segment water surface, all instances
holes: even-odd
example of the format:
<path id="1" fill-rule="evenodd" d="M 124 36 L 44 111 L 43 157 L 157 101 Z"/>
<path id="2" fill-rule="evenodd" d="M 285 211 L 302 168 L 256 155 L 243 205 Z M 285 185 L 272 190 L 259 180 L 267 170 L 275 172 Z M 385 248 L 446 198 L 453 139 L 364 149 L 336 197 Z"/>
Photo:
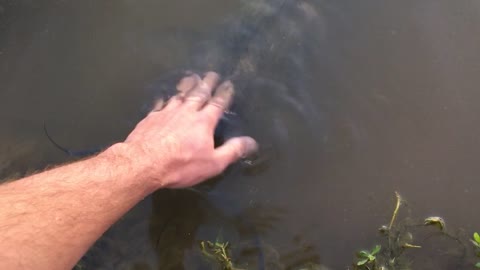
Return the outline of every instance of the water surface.
<path id="1" fill-rule="evenodd" d="M 467 234 L 480 229 L 480 220 L 475 206 L 479 184 L 478 168 L 480 148 L 479 108 L 480 36 L 480 4 L 476 1 L 425 0 L 399 2 L 372 0 L 358 1 L 309 1 L 319 17 L 298 42 L 304 51 L 294 50 L 295 40 L 281 38 L 286 27 L 259 21 L 261 31 L 269 30 L 270 35 L 257 35 L 249 44 L 271 45 L 274 51 L 293 58 L 266 57 L 254 62 L 259 69 L 238 78 L 240 102 L 236 104 L 243 118 L 242 131 L 251 134 L 270 147 L 270 159 L 261 170 L 247 171 L 237 164 L 203 191 L 160 191 L 140 204 L 115 225 L 92 249 L 83 261 L 83 267 L 90 269 L 209 269 L 198 255 L 198 240 L 215 238 L 220 232 L 239 247 L 256 246 L 254 240 L 260 238 L 264 255 L 273 263 L 266 269 L 297 269 L 297 265 L 312 261 L 334 269 L 347 269 L 358 249 L 370 247 L 379 242 L 377 227 L 388 222 L 394 206 L 394 191 L 399 191 L 408 202 L 411 217 L 442 216 L 452 231 L 462 230 Z M 23 1 L 0 1 L 0 118 L 4 126 L 0 131 L 0 176 L 6 180 L 71 159 L 51 145 L 43 133 L 43 122 L 47 123 L 51 134 L 62 144 L 74 149 L 85 149 L 122 140 L 144 113 L 152 97 L 152 84 L 170 81 L 164 77 L 175 71 L 191 68 L 201 71 L 201 64 L 215 64 L 202 58 L 200 43 L 223 48 L 218 36 L 241 18 L 259 18 L 264 14 L 251 1 L 210 1 L 206 3 L 185 0 L 172 2 L 142 0 L 138 1 Z M 453 244 L 438 248 L 428 241 L 422 253 L 411 253 L 415 269 L 459 269 L 455 258 L 439 259 Z M 273 21 L 300 27 L 304 21 L 285 11 Z M 253 262 L 248 269 L 258 269 L 255 256 L 238 255 Z M 292 59 L 304 59 L 289 69 L 283 67 Z M 253 79 L 259 77 L 281 82 L 281 86 Z M 241 55 L 261 55 L 254 48 Z M 297 103 L 289 103 L 285 97 L 293 97 Z M 227 57 L 225 61 L 231 64 L 235 59 Z M 288 32 L 287 37 L 300 37 Z"/>

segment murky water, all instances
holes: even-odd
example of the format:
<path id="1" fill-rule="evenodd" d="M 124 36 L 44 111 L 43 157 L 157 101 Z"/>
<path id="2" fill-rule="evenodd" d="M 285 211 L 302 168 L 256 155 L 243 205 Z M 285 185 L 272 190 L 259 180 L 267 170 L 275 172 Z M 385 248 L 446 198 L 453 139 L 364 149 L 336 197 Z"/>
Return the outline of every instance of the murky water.
<path id="1" fill-rule="evenodd" d="M 160 191 L 137 206 L 104 235 L 81 262 L 84 269 L 211 269 L 199 254 L 199 240 L 215 240 L 219 235 L 233 244 L 235 258 L 247 269 L 297 269 L 307 262 L 319 263 L 331 269 L 348 269 L 356 251 L 382 242 L 376 228 L 389 222 L 394 206 L 394 191 L 398 191 L 408 203 L 409 212 L 401 208 L 401 217 L 422 218 L 433 215 L 443 216 L 452 235 L 459 231 L 463 240 L 475 230 L 480 230 L 480 219 L 476 207 L 479 178 L 480 129 L 478 125 L 480 90 L 480 4 L 476 1 L 425 0 L 421 1 L 278 1 L 171 1 L 18 1 L 0 1 L 0 118 L 4 127 L 0 130 L 0 175 L 2 179 L 14 178 L 71 159 L 50 144 L 43 132 L 44 123 L 58 142 L 73 149 L 87 149 L 122 140 L 145 112 L 154 97 L 165 92 L 183 70 L 203 71 L 212 68 L 233 79 L 237 86 L 237 101 L 234 107 L 239 123 L 237 133 L 249 133 L 260 141 L 268 158 L 260 168 L 246 169 L 240 164 L 234 165 L 223 175 L 196 190 Z M 406 254 L 415 269 L 468 269 L 473 257 L 461 258 L 458 243 L 424 240 L 414 239 L 424 246 L 421 251 L 410 251 Z M 241 252 L 253 248 L 254 252 Z"/>

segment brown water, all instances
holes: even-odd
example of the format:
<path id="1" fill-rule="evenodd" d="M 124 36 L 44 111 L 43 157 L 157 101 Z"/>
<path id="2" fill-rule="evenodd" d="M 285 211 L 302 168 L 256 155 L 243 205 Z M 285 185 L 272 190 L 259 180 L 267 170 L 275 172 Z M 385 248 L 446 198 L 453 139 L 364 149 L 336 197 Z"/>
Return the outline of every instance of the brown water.
<path id="1" fill-rule="evenodd" d="M 348 269 L 355 251 L 381 242 L 376 229 L 389 221 L 394 205 L 394 191 L 399 191 L 408 203 L 411 213 L 401 212 L 416 218 L 436 215 L 444 217 L 451 233 L 461 230 L 467 235 L 480 228 L 480 219 L 476 206 L 480 184 L 479 174 L 480 130 L 478 123 L 480 92 L 480 3 L 476 1 L 423 0 L 419 1 L 324 1 L 312 3 L 319 17 L 316 29 L 303 36 L 302 42 L 307 45 L 316 41 L 313 64 L 293 66 L 291 71 L 259 60 L 260 71 L 280 80 L 287 74 L 302 74 L 297 91 L 308 99 L 296 98 L 300 105 L 313 107 L 304 114 L 288 107 L 279 91 L 266 91 L 249 99 L 248 87 L 239 89 L 247 96 L 238 106 L 250 118 L 243 125 L 246 132 L 255 136 L 274 153 L 262 169 L 247 172 L 238 164 L 226 172 L 209 191 L 160 191 L 140 204 L 115 225 L 92 249 L 81 264 L 87 269 L 210 269 L 198 256 L 198 240 L 215 240 L 219 232 L 236 247 L 261 245 L 261 255 L 276 265 L 264 269 L 298 269 L 297 265 L 308 262 L 320 263 L 332 269 Z M 141 117 L 151 100 L 149 89 L 154 81 L 173 70 L 187 68 L 197 43 L 220 35 L 219 30 L 245 15 L 246 1 L 152 1 L 18 1 L 0 1 L 0 117 L 3 127 L 0 131 L 0 178 L 14 178 L 44 167 L 72 160 L 50 144 L 43 133 L 43 122 L 58 141 L 72 149 L 87 149 L 121 140 Z M 459 246 L 450 242 L 444 245 L 427 241 L 422 251 L 408 253 L 415 269 L 470 269 L 474 267 L 460 264 L 458 257 L 444 255 Z M 268 25 L 273 33 L 268 44 L 277 47 L 296 43 L 281 39 L 282 26 Z M 249 8 L 246 15 L 256 18 L 255 8 Z M 285 54 L 296 56 L 297 50 L 284 50 Z M 237 257 L 255 261 L 256 257 L 241 255 Z M 253 262 L 247 269 L 263 269 Z"/>

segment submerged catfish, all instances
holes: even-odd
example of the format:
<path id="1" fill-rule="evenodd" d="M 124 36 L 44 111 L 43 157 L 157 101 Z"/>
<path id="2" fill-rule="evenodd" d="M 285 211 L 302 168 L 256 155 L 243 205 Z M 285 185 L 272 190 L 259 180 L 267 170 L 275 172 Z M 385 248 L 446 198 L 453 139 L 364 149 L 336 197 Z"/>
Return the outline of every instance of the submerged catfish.
<path id="1" fill-rule="evenodd" d="M 289 163 L 302 162 L 296 159 L 308 151 L 297 146 L 294 140 L 313 140 L 322 134 L 322 112 L 316 103 L 315 89 L 309 89 L 315 82 L 316 61 L 321 51 L 324 29 L 324 20 L 321 12 L 322 2 L 314 0 L 243 0 L 243 9 L 236 16 L 227 18 L 217 27 L 210 30 L 189 53 L 190 60 L 179 66 L 178 70 L 166 75 L 150 84 L 148 90 L 153 98 L 167 98 L 175 94 L 175 85 L 187 70 L 201 74 L 210 70 L 218 72 L 225 79 L 231 79 L 235 87 L 235 98 L 229 113 L 221 121 L 215 135 L 221 141 L 233 136 L 248 134 L 258 140 L 261 146 L 267 145 L 277 155 L 287 154 L 292 156 Z M 252 219 L 242 214 L 249 209 L 232 202 L 221 196 L 210 196 L 212 192 L 199 192 L 187 190 L 160 190 L 153 195 L 153 205 L 149 228 L 149 237 L 157 255 L 159 269 L 217 269 L 202 264 L 191 251 L 203 235 L 196 232 L 222 229 L 228 238 L 249 239 L 255 252 L 247 254 L 237 254 L 244 263 L 249 262 L 248 266 L 239 265 L 248 269 L 291 269 L 291 265 L 300 265 L 304 262 L 315 262 L 315 255 L 305 254 L 286 264 L 279 260 L 279 253 L 262 245 L 262 227 L 272 228 L 271 220 Z M 110 265 L 125 264 L 124 259 L 132 256 L 129 249 L 118 248 L 117 242 L 104 238 L 95 244 L 102 248 L 92 249 L 84 259 L 86 265 L 93 262 L 108 261 Z M 116 248 L 128 254 L 89 261 L 91 257 L 102 257 L 102 250 L 114 255 Z M 152 260 L 144 257 L 148 252 L 139 252 L 139 257 L 131 260 L 147 263 Z M 257 213 L 258 216 L 268 216 L 270 213 Z M 157 266 L 149 264 L 149 269 Z M 268 210 L 255 209 L 259 212 Z"/>
<path id="2" fill-rule="evenodd" d="M 281 148 L 288 148 L 292 141 L 299 138 L 295 135 L 308 133 L 315 137 L 322 133 L 323 115 L 315 102 L 317 89 L 310 89 L 315 83 L 315 63 L 321 51 L 325 24 L 320 8 L 321 1 L 269 0 L 242 0 L 243 10 L 239 12 L 240 16 L 225 18 L 218 26 L 208 30 L 206 36 L 198 40 L 197 45 L 190 48 L 188 61 L 182 64 L 175 70 L 150 83 L 147 88 L 152 100 L 156 98 L 167 98 L 175 94 L 175 85 L 187 70 L 201 74 L 210 70 L 218 72 L 225 79 L 233 80 L 236 92 L 234 102 L 229 113 L 223 117 L 215 133 L 217 145 L 232 136 L 248 134 L 260 141 L 260 145 L 275 149 L 281 152 Z M 83 156 L 95 153 L 105 147 L 99 147 L 78 151 L 74 151 L 65 147 L 58 147 L 71 156 Z"/>

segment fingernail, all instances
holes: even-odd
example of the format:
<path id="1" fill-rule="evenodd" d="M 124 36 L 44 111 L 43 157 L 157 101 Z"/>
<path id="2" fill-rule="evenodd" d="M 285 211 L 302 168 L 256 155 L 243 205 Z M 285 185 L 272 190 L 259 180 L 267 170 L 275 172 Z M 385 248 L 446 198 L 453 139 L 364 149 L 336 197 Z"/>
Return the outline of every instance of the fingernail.
<path id="1" fill-rule="evenodd" d="M 213 71 L 209 71 L 207 72 L 206 72 L 203 74 L 205 79 L 205 77 L 218 77 L 219 79 L 220 75 L 219 74 Z"/>
<path id="2" fill-rule="evenodd" d="M 196 74 L 192 74 L 192 75 L 182 78 L 178 84 L 177 85 L 177 90 L 181 92 L 185 92 L 190 90 L 191 89 L 200 81 L 200 77 Z"/>
<path id="3" fill-rule="evenodd" d="M 214 72 L 210 71 L 206 73 L 205 73 L 202 81 L 208 85 L 208 86 L 212 88 L 215 87 L 220 79 L 220 75 Z"/>
<path id="4" fill-rule="evenodd" d="M 231 81 L 225 81 L 218 87 L 217 91 L 220 91 L 227 94 L 233 94 L 234 92 L 234 87 Z"/>
<path id="5" fill-rule="evenodd" d="M 223 88 L 233 88 L 233 83 L 229 80 L 226 81 L 221 84 L 222 89 Z"/>
<path id="6" fill-rule="evenodd" d="M 258 145 L 256 141 L 253 138 L 249 137 L 244 137 L 245 143 L 245 150 L 244 148 L 245 153 L 243 154 L 243 158 L 247 157 L 257 152 L 258 150 Z"/>

